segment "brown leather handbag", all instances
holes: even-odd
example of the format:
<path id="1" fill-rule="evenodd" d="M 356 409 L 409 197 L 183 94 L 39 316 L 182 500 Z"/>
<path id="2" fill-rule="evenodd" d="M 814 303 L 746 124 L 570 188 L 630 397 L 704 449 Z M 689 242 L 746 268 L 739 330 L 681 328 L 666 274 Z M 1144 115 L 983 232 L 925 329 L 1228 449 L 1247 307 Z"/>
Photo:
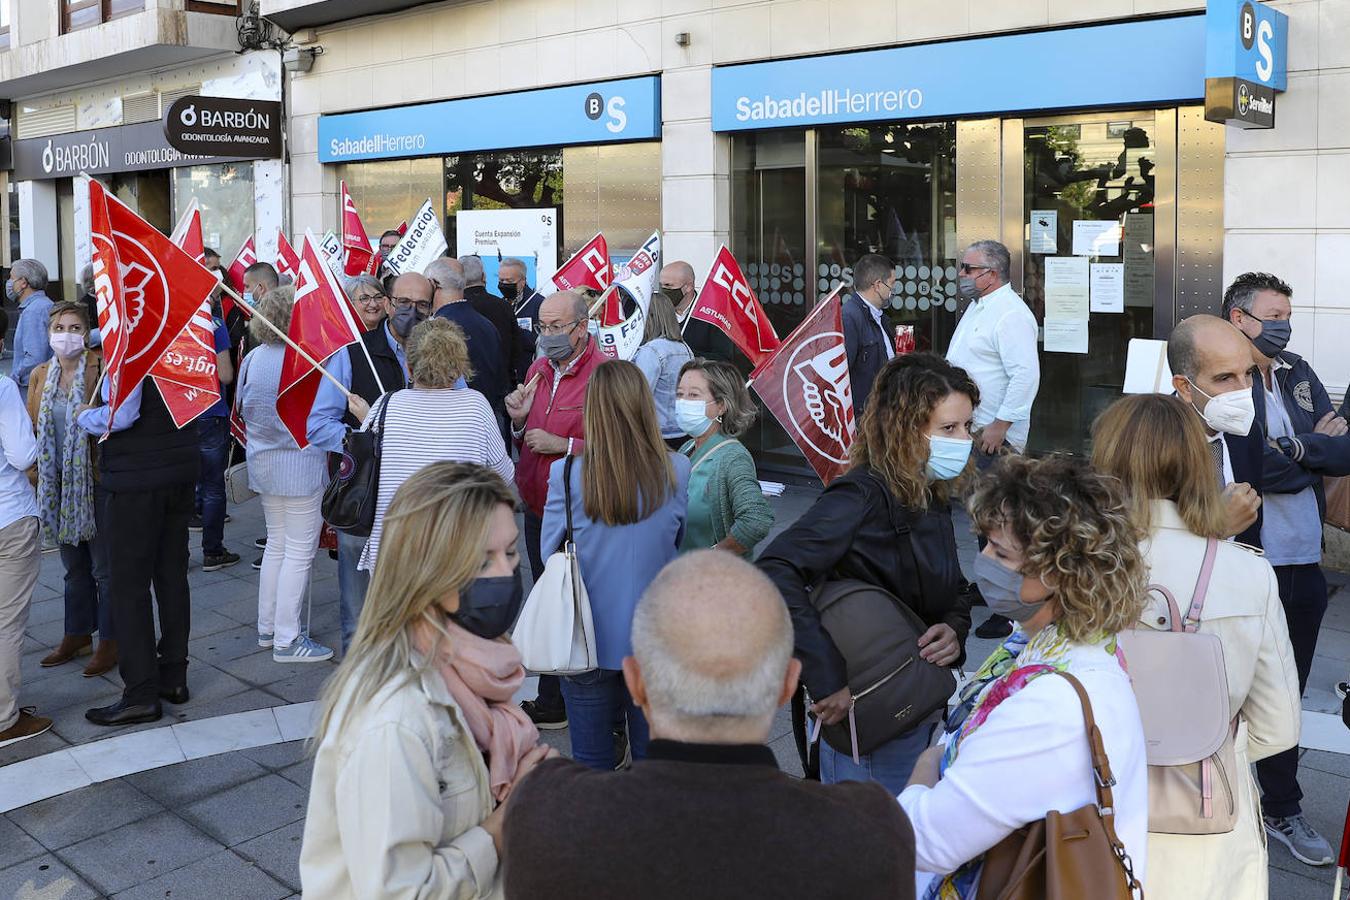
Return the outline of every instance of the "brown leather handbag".
<path id="1" fill-rule="evenodd" d="M 1143 897 L 1143 887 L 1133 873 L 1132 862 L 1114 829 L 1113 777 L 1088 696 L 1078 679 L 1066 672 L 1056 672 L 1072 685 L 1082 705 L 1096 783 L 1097 801 L 1067 813 L 1049 812 L 1044 819 L 1031 823 L 1010 835 L 986 853 L 976 900 L 1079 900 L 1090 897 L 1099 900 L 1126 900 Z"/>

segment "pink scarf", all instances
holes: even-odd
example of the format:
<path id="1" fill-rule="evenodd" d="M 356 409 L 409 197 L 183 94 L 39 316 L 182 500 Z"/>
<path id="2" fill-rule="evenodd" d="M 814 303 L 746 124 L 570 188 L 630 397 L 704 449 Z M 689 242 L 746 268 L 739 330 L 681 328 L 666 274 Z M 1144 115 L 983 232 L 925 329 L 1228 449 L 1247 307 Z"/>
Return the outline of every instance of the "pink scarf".
<path id="1" fill-rule="evenodd" d="M 514 780 L 519 762 L 538 743 L 538 731 L 525 713 L 512 699 L 526 677 L 520 653 L 508 639 L 488 640 L 473 634 L 447 619 L 443 624 L 450 637 L 449 641 L 442 640 L 439 652 L 432 662 L 464 716 L 477 745 L 488 757 L 490 785 L 495 798 L 501 800 Z M 413 645 L 422 654 L 429 655 L 437 637 L 432 627 L 423 621 L 413 626 Z"/>

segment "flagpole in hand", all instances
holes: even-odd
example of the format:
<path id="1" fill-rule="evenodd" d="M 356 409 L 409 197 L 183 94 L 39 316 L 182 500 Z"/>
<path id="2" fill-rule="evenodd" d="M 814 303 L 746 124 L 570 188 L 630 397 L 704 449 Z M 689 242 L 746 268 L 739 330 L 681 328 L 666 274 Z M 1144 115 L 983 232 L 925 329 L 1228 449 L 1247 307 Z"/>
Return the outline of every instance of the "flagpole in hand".
<path id="1" fill-rule="evenodd" d="M 252 316 L 257 318 L 277 335 L 298 354 L 301 358 L 334 384 L 349 400 L 353 395 L 351 391 L 321 365 L 309 354 L 297 344 L 283 331 L 268 319 L 256 308 L 251 306 L 231 287 L 227 284 L 221 283 L 221 289 L 237 300 L 243 307 L 251 310 Z"/>

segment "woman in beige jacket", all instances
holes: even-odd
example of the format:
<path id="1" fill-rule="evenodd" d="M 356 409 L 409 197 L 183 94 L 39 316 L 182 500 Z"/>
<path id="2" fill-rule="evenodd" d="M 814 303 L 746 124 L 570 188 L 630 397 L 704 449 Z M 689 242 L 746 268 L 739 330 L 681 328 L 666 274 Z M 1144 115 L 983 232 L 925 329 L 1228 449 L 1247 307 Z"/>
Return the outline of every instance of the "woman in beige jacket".
<path id="1" fill-rule="evenodd" d="M 1258 551 L 1221 539 L 1198 631 L 1221 638 L 1231 709 L 1237 717 L 1237 824 L 1231 833 L 1196 835 L 1149 833 L 1146 896 L 1151 900 L 1230 900 L 1268 896 L 1267 854 L 1258 793 L 1249 764 L 1298 744 L 1301 706 L 1293 655 L 1274 571 Z M 1150 568 L 1150 583 L 1168 587 L 1184 609 L 1196 584 L 1209 537 L 1225 538 L 1226 519 L 1219 479 L 1199 418 L 1176 398 L 1159 395 L 1135 395 L 1116 402 L 1094 425 L 1093 463 L 1099 468 L 1120 478 L 1132 492 L 1135 515 L 1148 536 L 1141 546 Z M 1166 601 L 1154 591 L 1140 621 L 1146 626 L 1163 629 L 1170 620 Z"/>
<path id="2" fill-rule="evenodd" d="M 324 692 L 313 746 L 317 747 L 300 862 L 303 894 L 326 900 L 501 898 L 500 859 L 503 820 L 511 789 L 536 763 L 556 752 L 537 744 L 537 730 L 511 698 L 525 676 L 519 654 L 504 635 L 519 609 L 521 597 L 513 494 L 498 475 L 478 465 L 436 462 L 409 478 L 394 496 L 385 518 L 386 539 L 350 652 Z"/>

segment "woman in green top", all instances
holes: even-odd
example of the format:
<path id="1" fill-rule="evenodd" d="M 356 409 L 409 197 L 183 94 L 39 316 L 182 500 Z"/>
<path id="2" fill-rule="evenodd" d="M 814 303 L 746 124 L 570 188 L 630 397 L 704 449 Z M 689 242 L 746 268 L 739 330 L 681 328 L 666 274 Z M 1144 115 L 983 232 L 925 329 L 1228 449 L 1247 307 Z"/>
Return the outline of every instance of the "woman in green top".
<path id="1" fill-rule="evenodd" d="M 736 439 L 754 420 L 756 413 L 739 371 L 729 363 L 695 358 L 682 367 L 676 392 L 675 415 L 677 423 L 693 439 L 682 446 L 681 452 L 690 456 L 692 465 L 688 489 L 688 512 L 681 552 L 712 547 L 748 557 L 757 543 L 764 539 L 773 525 L 774 515 L 760 488 L 755 465 L 749 451 Z"/>

